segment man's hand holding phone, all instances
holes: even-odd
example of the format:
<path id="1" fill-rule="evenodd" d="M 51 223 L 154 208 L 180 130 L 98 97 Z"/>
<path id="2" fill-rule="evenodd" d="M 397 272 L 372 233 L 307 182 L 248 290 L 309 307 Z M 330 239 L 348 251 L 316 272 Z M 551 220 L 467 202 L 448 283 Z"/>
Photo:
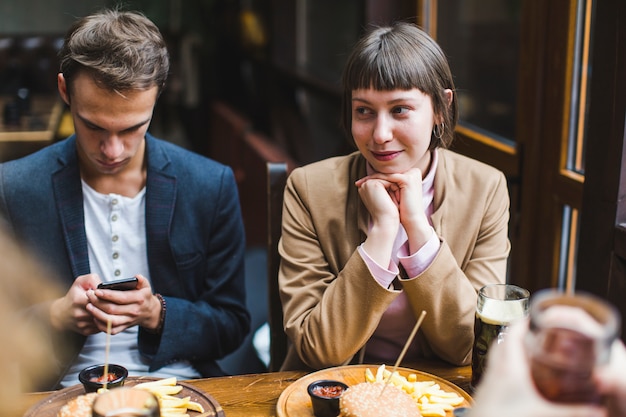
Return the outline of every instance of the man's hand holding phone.
<path id="1" fill-rule="evenodd" d="M 100 278 L 95 274 L 86 274 L 76 278 L 67 293 L 62 297 L 52 302 L 50 309 L 50 319 L 52 326 L 60 330 L 70 330 L 86 336 L 97 333 L 100 331 L 94 322 L 92 314 L 87 310 L 86 306 L 89 302 L 89 295 L 100 281 Z"/>
<path id="2" fill-rule="evenodd" d="M 152 328 L 153 323 L 158 323 L 161 307 L 160 301 L 154 296 L 149 280 L 138 273 L 132 278 L 104 283 L 95 290 L 88 292 L 89 302 L 86 309 L 93 315 L 96 325 L 100 331 L 107 332 L 107 321 L 111 319 L 111 334 L 117 334 L 129 327 L 136 325 Z"/>

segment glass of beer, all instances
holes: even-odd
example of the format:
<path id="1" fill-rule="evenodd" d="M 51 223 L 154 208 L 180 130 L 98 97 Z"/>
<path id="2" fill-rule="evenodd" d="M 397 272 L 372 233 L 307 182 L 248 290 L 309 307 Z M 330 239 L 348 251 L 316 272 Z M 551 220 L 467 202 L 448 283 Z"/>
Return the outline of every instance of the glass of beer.
<path id="1" fill-rule="evenodd" d="M 527 353 L 529 357 L 532 377 L 539 392 L 548 400 L 563 403 L 598 403 L 602 400 L 593 382 L 592 375 L 595 368 L 608 363 L 612 344 L 619 335 L 621 320 L 619 313 L 610 303 L 596 296 L 582 292 L 572 293 L 565 293 L 549 289 L 540 291 L 532 297 L 530 312 L 530 328 L 525 341 Z"/>
<path id="2" fill-rule="evenodd" d="M 500 342 L 504 337 L 507 326 L 514 321 L 528 316 L 530 291 L 511 284 L 493 284 L 482 287 L 478 294 L 474 331 L 474 341 L 472 355 L 472 375 L 470 385 L 471 390 L 475 390 L 486 367 L 488 350 L 491 344 Z"/>
<path id="3" fill-rule="evenodd" d="M 92 407 L 92 417 L 160 417 L 160 409 L 158 400 L 155 395 L 146 390 L 126 387 L 119 387 L 104 392 L 98 395 L 94 401 Z"/>

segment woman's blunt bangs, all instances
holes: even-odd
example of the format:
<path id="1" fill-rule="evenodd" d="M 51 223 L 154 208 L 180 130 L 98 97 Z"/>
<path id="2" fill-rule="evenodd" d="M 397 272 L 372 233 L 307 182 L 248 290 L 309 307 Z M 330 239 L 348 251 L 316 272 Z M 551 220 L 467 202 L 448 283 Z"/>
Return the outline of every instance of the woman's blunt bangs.
<path id="1" fill-rule="evenodd" d="M 349 60 L 344 75 L 344 88 L 350 90 L 373 88 L 377 90 L 393 90 L 397 89 L 406 90 L 417 88 L 430 95 L 442 84 L 435 79 L 438 71 L 433 67 L 438 60 L 431 49 L 417 38 L 414 33 L 407 33 L 405 26 L 393 26 L 393 27 L 376 29 L 355 48 L 355 52 Z"/>

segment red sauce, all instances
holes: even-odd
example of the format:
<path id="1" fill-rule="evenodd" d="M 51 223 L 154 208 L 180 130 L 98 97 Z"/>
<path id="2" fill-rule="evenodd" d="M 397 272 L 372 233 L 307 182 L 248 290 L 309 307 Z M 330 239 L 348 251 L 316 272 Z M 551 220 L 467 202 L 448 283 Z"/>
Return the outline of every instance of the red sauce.
<path id="1" fill-rule="evenodd" d="M 114 373 L 108 373 L 106 376 L 106 380 L 104 375 L 98 377 L 94 377 L 90 378 L 91 383 L 92 382 L 103 383 L 106 381 L 107 382 L 111 382 L 117 379 L 119 377 Z"/>
<path id="2" fill-rule="evenodd" d="M 341 396 L 344 390 L 344 388 L 340 386 L 318 386 L 313 389 L 313 393 L 318 396 L 328 398 L 335 398 Z"/>

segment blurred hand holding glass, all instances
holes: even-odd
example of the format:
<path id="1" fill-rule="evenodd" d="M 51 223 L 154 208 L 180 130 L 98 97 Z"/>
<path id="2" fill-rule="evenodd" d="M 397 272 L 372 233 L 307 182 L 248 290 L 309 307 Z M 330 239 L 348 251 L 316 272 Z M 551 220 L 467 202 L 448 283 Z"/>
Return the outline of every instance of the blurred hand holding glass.
<path id="1" fill-rule="evenodd" d="M 488 349 L 492 343 L 499 343 L 505 335 L 506 327 L 513 322 L 528 316 L 530 294 L 528 290 L 509 284 L 493 284 L 482 287 L 478 294 L 474 331 L 474 340 L 472 356 L 472 376 L 470 385 L 473 391 L 478 384 L 486 366 Z"/>
<path id="2" fill-rule="evenodd" d="M 530 329 L 526 338 L 526 349 L 529 356 L 532 377 L 539 392 L 548 400 L 565 403 L 599 403 L 601 399 L 596 389 L 592 376 L 596 367 L 608 363 L 612 344 L 619 335 L 620 317 L 616 309 L 607 302 L 590 294 L 582 293 L 568 294 L 551 289 L 540 291 L 532 298 L 530 312 Z"/>
<path id="3" fill-rule="evenodd" d="M 146 390 L 121 387 L 109 390 L 98 395 L 94 401 L 92 408 L 92 417 L 160 417 L 160 410 L 158 400 L 153 394 Z"/>

